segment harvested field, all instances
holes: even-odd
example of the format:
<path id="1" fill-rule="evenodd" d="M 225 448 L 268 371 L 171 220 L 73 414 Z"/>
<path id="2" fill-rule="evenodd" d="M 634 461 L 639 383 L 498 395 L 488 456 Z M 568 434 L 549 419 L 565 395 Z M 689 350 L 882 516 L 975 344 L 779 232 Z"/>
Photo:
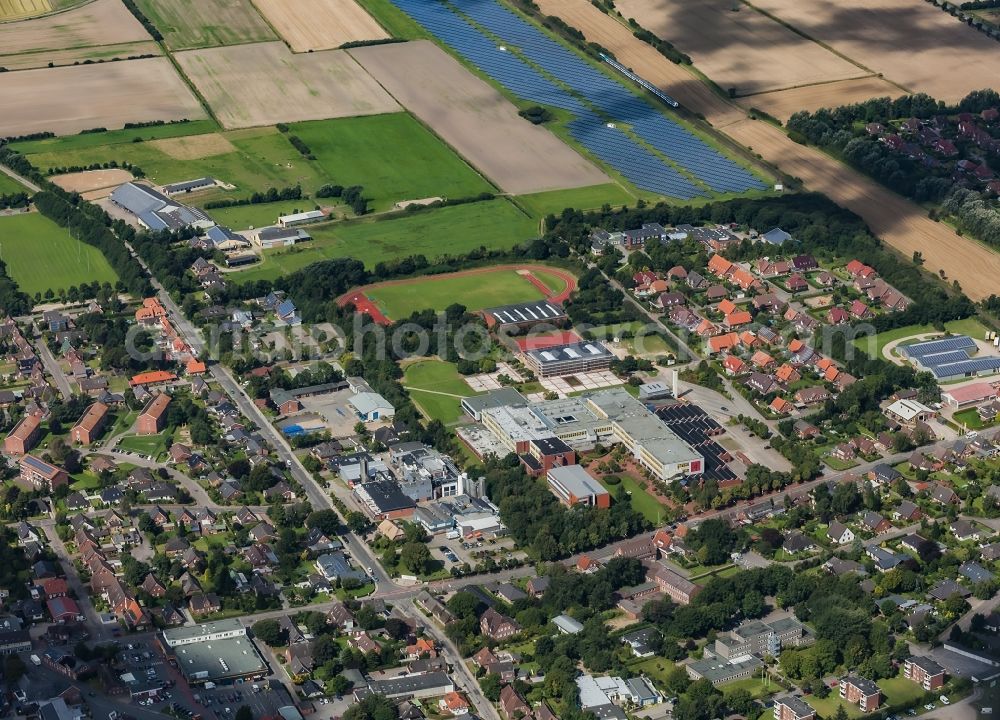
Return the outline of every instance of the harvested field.
<path id="1" fill-rule="evenodd" d="M 127 122 L 141 122 L 204 117 L 204 110 L 165 57 L 96 65 L 71 66 L 0 73 L 0 97 L 17 98 L 17 104 L 8 104 L 0 118 L 0 136 L 11 136 L 43 131 L 49 131 L 59 134 L 69 134 L 96 127 L 119 128 Z"/>
<path id="2" fill-rule="evenodd" d="M 277 37 L 249 0 L 136 0 L 140 8 L 161 33 L 167 46 L 173 50 L 188 49 L 273 40 Z"/>
<path id="3" fill-rule="evenodd" d="M 85 63 L 86 61 L 101 62 L 116 60 L 124 60 L 141 56 L 158 56 L 162 54 L 159 45 L 151 40 L 102 46 L 46 50 L 15 55 L 0 55 L 0 65 L 9 71 L 48 67 L 51 63 L 54 67 Z"/>
<path id="4" fill-rule="evenodd" d="M 861 216 L 875 234 L 909 259 L 916 250 L 923 254 L 925 266 L 932 274 L 943 268 L 949 281 L 958 279 L 966 295 L 975 300 L 980 300 L 997 291 L 996 278 L 1000 272 L 1000 254 L 971 239 L 959 236 L 947 225 L 930 220 L 923 209 L 814 148 L 796 144 L 777 128 L 764 122 L 747 120 L 726 128 L 726 133 L 742 144 L 752 148 L 791 175 L 801 178 L 808 189 L 823 193 L 836 202 Z"/>
<path id="5" fill-rule="evenodd" d="M 348 42 L 383 39 L 390 37 L 385 30 L 354 0 L 297 0 L 293 3 L 286 0 L 253 0 L 259 10 L 295 52 L 303 52 L 336 48 Z"/>
<path id="6" fill-rule="evenodd" d="M 178 160 L 196 160 L 236 152 L 237 148 L 224 135 L 217 133 L 208 133 L 206 134 L 173 138 L 168 138 L 152 141 L 151 145 L 169 157 Z"/>
<path id="7" fill-rule="evenodd" d="M 50 12 L 52 9 L 47 0 L 0 0 L 0 20 L 10 20 L 22 18 L 26 18 Z"/>
<path id="8" fill-rule="evenodd" d="M 818 44 L 805 38 L 751 7 L 737 3 L 738 12 L 733 12 L 734 2 L 729 0 L 616 0 L 615 6 L 625 18 L 634 18 L 641 26 L 673 44 L 691 57 L 696 67 L 727 91 L 732 88 L 741 96 L 773 90 L 858 77 L 870 74 Z"/>
<path id="9" fill-rule="evenodd" d="M 206 100 L 221 123 L 228 128 L 252 127 L 294 121 L 377 114 L 397 111 L 399 106 L 346 51 L 335 50 L 293 55 L 282 42 L 270 42 L 182 52 L 175 55 L 175 59 Z"/>
<path id="10" fill-rule="evenodd" d="M 109 190 L 105 194 L 110 194 L 110 190 L 133 179 L 132 173 L 123 169 L 103 169 L 70 173 L 51 177 L 54 183 L 65 190 L 85 194 L 91 194 L 96 191 Z M 103 197 L 103 194 L 96 197 Z"/>
<path id="11" fill-rule="evenodd" d="M 532 124 L 518 116 L 516 107 L 485 82 L 476 77 L 453 58 L 431 42 L 421 41 L 356 48 L 349 51 L 391 94 L 504 191 L 517 194 L 608 183 L 609 177 L 546 129 Z"/>
<path id="12" fill-rule="evenodd" d="M 754 5 L 845 56 L 913 92 L 924 92 L 947 102 L 954 102 L 972 91 L 993 86 L 1000 75 L 1000 57 L 996 42 L 929 3 L 912 0 L 842 0 L 832 3 L 815 0 L 752 0 Z"/>
<path id="13" fill-rule="evenodd" d="M 915 249 L 923 253 L 926 268 L 932 272 L 944 269 L 949 280 L 958 280 L 969 298 L 980 300 L 996 292 L 995 279 L 1000 271 L 1000 255 L 973 240 L 958 236 L 947 226 L 929 220 L 921 208 L 819 151 L 793 142 L 779 129 L 765 122 L 748 120 L 741 109 L 721 98 L 686 70 L 672 63 L 648 45 L 634 37 L 627 27 L 601 12 L 586 0 L 537 0 L 544 13 L 557 16 L 585 33 L 588 40 L 596 42 L 611 50 L 620 61 L 676 98 L 692 111 L 702 113 L 709 122 L 740 144 L 750 148 L 790 175 L 800 177 L 808 189 L 825 193 L 836 202 L 858 214 L 882 240 L 909 258 Z"/>
<path id="14" fill-rule="evenodd" d="M 785 123 L 792 114 L 801 110 L 812 111 L 825 107 L 833 107 L 860 102 L 875 97 L 896 97 L 903 94 L 900 88 L 880 78 L 868 77 L 790 89 L 756 95 L 740 99 L 739 104 L 747 109 L 754 107 L 764 111 Z"/>
<path id="15" fill-rule="evenodd" d="M 123 43 L 152 40 L 147 32 L 119 0 L 96 0 L 77 9 L 45 17 L 17 22 L 0 24 L 0 57 L 47 50 L 52 51 L 83 47 L 103 46 Z"/>

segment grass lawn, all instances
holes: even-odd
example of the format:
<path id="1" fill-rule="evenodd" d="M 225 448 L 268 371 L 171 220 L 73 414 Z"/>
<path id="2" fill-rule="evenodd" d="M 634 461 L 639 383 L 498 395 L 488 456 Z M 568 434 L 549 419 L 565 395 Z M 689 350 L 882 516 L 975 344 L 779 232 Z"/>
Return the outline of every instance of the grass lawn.
<path id="1" fill-rule="evenodd" d="M 978 430 L 996 425 L 998 421 L 995 419 L 984 424 L 975 407 L 953 414 L 953 420 L 961 426 L 967 427 L 970 430 Z"/>
<path id="2" fill-rule="evenodd" d="M 747 690 L 753 698 L 758 699 L 768 697 L 783 690 L 783 688 L 773 680 L 763 680 L 759 677 L 753 677 L 738 680 L 719 687 L 726 696 L 738 690 Z"/>
<path id="3" fill-rule="evenodd" d="M 536 235 L 533 221 L 503 198 L 489 201 L 441 208 L 388 218 L 341 222 L 309 227 L 313 240 L 304 244 L 265 253 L 262 262 L 246 270 L 226 276 L 238 281 L 273 279 L 324 259 L 347 257 L 361 259 L 369 269 L 380 262 L 421 254 L 432 260 L 451 254 L 463 254 L 480 247 L 507 249 Z"/>
<path id="4" fill-rule="evenodd" d="M 566 289 L 566 283 L 562 277 L 550 271 L 538 269 L 531 271 L 535 278 L 539 280 L 550 290 L 551 294 L 555 295 L 560 293 Z"/>
<path id="5" fill-rule="evenodd" d="M 84 472 L 73 476 L 74 482 L 71 482 L 70 489 L 76 491 L 89 491 L 99 489 L 101 486 L 100 479 L 94 474 L 88 472 Z"/>
<path id="6" fill-rule="evenodd" d="M 662 524 L 664 506 L 633 478 L 626 475 L 620 475 L 621 482 L 618 486 L 601 483 L 614 495 L 618 488 L 623 488 L 626 493 L 630 493 L 629 498 L 632 508 L 643 515 L 647 520 L 657 525 Z"/>
<path id="7" fill-rule="evenodd" d="M 874 357 L 883 357 L 883 350 L 886 345 L 891 342 L 925 334 L 938 333 L 931 325 L 918 326 L 914 325 L 883 332 L 871 337 L 863 337 L 855 339 L 853 343 L 856 348 L 872 355 L 872 345 L 874 345 Z M 945 323 L 946 330 L 953 334 L 964 334 L 976 339 L 983 339 L 987 330 L 985 326 L 975 317 Z"/>
<path id="8" fill-rule="evenodd" d="M 829 455 L 824 455 L 820 459 L 836 471 L 845 471 L 860 464 L 856 461 L 844 461 Z"/>
<path id="9" fill-rule="evenodd" d="M 359 0 L 358 4 L 367 10 L 392 37 L 409 40 L 418 39 L 433 39 L 426 31 L 389 0 Z"/>
<path id="10" fill-rule="evenodd" d="M 636 675 L 640 674 L 644 674 L 652 678 L 657 686 L 661 688 L 665 684 L 670 673 L 676 665 L 673 662 L 661 657 L 648 658 L 629 666 Z"/>
<path id="11" fill-rule="evenodd" d="M 806 702 L 816 710 L 819 717 L 832 720 L 836 714 L 839 707 L 843 707 L 849 718 L 859 718 L 864 715 L 858 706 L 841 699 L 838 694 L 838 689 L 834 688 L 826 698 L 820 699 L 814 695 L 810 695 L 804 698 Z"/>
<path id="12" fill-rule="evenodd" d="M 8 272 L 22 290 L 30 295 L 51 289 L 55 291 L 88 282 L 94 281 L 116 283 L 117 276 L 100 251 L 73 238 L 66 229 L 38 213 L 31 213 L 0 217 L 0 258 L 7 266 Z"/>
<path id="13" fill-rule="evenodd" d="M 516 201 L 536 218 L 543 218 L 550 214 L 559 215 L 565 208 L 573 208 L 579 210 L 598 210 L 606 204 L 616 207 L 623 205 L 633 205 L 636 199 L 625 187 L 616 183 L 605 184 L 571 189 L 549 191 L 518 196 Z"/>
<path id="14" fill-rule="evenodd" d="M 228 0 L 224 3 L 195 0 L 137 0 L 138 6 L 164 37 L 165 44 L 172 50 L 177 50 L 273 40 L 277 37 L 249 0 Z"/>
<path id="15" fill-rule="evenodd" d="M 897 705 L 914 701 L 923 697 L 925 692 L 920 686 L 913 682 L 908 680 L 901 676 L 893 678 L 884 679 L 877 681 L 878 686 L 883 690 L 886 698 L 885 702 L 890 705 Z"/>
<path id="16" fill-rule="evenodd" d="M 476 395 L 469 387 L 458 373 L 454 364 L 436 360 L 425 360 L 408 365 L 404 372 L 403 384 L 416 404 L 429 416 L 446 424 L 453 423 L 462 416 L 461 398 Z"/>
<path id="17" fill-rule="evenodd" d="M 9 194 L 15 194 L 23 192 L 27 192 L 27 189 L 15 180 L 4 173 L 0 172 L 0 195 Z"/>
<path id="18" fill-rule="evenodd" d="M 118 449 L 134 452 L 146 456 L 155 458 L 166 451 L 166 434 L 162 433 L 161 434 L 145 436 L 131 435 L 125 436 L 121 438 L 118 444 Z"/>
<path id="19" fill-rule="evenodd" d="M 195 194 L 184 198 L 185 202 L 196 205 L 220 197 L 244 197 L 271 187 L 281 188 L 300 184 L 305 192 L 311 192 L 330 180 L 317 163 L 305 160 L 276 128 L 265 127 L 217 133 L 193 135 L 189 132 L 178 133 L 187 137 L 183 140 L 174 139 L 167 145 L 154 142 L 119 142 L 67 147 L 42 145 L 45 141 L 30 144 L 38 150 L 27 154 L 30 161 L 44 173 L 51 168 L 73 165 L 84 166 L 99 162 L 127 161 L 141 168 L 149 180 L 159 184 L 181 181 L 203 176 L 211 176 L 236 187 L 232 192 L 215 191 Z M 118 133 L 102 133 L 82 137 L 104 138 Z M 167 127 L 190 128 L 196 123 Z"/>
<path id="20" fill-rule="evenodd" d="M 390 319 L 399 319 L 409 316 L 413 311 L 427 308 L 442 311 L 453 303 L 459 303 L 472 311 L 494 306 L 543 299 L 543 293 L 525 278 L 512 270 L 498 270 L 494 272 L 472 275 L 430 276 L 418 282 L 398 285 L 385 285 L 374 289 L 367 293 Z"/>
<path id="21" fill-rule="evenodd" d="M 317 158 L 318 166 L 338 184 L 345 186 L 362 185 L 375 210 L 391 209 L 395 202 L 433 197 L 452 198 L 470 197 L 496 189 L 441 140 L 406 112 L 371 116 L 296 123 L 290 126 L 290 133 L 299 137 Z"/>

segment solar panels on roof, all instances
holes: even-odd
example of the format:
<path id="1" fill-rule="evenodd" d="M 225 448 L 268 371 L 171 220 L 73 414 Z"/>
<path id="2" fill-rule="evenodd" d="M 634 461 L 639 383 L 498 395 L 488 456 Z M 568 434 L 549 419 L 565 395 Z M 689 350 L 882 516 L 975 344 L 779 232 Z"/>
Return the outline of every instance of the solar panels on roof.
<path id="1" fill-rule="evenodd" d="M 974 349 L 976 346 L 974 341 L 969 336 L 961 335 L 935 340 L 907 345 L 900 348 L 903 353 L 912 358 L 918 358 L 937 353 L 955 350 L 966 349 Z"/>
<path id="2" fill-rule="evenodd" d="M 937 365 L 930 367 L 931 372 L 938 378 L 946 378 L 961 375 L 968 375 L 982 373 L 991 373 L 1000 370 L 1000 357 L 995 357 L 973 358 L 958 362 Z"/>
<path id="3" fill-rule="evenodd" d="M 526 303 L 489 308 L 483 311 L 487 317 L 491 317 L 499 324 L 519 324 L 546 321 L 553 321 L 565 317 L 565 312 L 559 307 L 547 301 L 537 301 L 539 302 Z"/>

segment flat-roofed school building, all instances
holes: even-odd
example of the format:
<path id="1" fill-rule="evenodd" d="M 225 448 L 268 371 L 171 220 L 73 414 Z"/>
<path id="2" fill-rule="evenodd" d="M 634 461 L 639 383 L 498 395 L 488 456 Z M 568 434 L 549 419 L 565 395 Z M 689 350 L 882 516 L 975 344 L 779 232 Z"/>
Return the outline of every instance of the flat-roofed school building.
<path id="1" fill-rule="evenodd" d="M 602 343 L 595 341 L 585 341 L 524 352 L 525 362 L 538 377 L 554 377 L 607 370 L 615 357 Z"/>

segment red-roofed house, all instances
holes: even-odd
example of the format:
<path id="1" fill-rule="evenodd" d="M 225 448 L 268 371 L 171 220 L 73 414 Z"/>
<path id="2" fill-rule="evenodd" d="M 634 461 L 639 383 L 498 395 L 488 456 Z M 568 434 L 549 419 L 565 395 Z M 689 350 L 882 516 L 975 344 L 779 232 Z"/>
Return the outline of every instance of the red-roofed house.
<path id="1" fill-rule="evenodd" d="M 733 328 L 748 324 L 753 321 L 751 313 L 747 311 L 740 310 L 729 314 L 725 317 L 724 324 L 728 327 Z"/>
<path id="2" fill-rule="evenodd" d="M 868 306 L 863 303 L 859 300 L 854 300 L 850 307 L 850 312 L 853 317 L 860 320 L 870 318 L 872 314 Z"/>
<path id="3" fill-rule="evenodd" d="M 4 444 L 4 452 L 14 455 L 22 455 L 30 451 L 36 444 L 41 434 L 41 422 L 38 416 L 33 414 L 28 414 L 23 417 L 5 439 Z"/>
<path id="4" fill-rule="evenodd" d="M 757 350 L 751 357 L 751 364 L 760 369 L 769 369 L 775 365 L 775 359 L 767 353 L 761 350 Z"/>
<path id="5" fill-rule="evenodd" d="M 93 443 L 99 436 L 107 420 L 109 410 L 108 406 L 100 402 L 95 402 L 88 407 L 84 414 L 72 429 L 70 435 L 72 442 L 85 445 Z"/>
<path id="6" fill-rule="evenodd" d="M 723 367 L 727 374 L 731 376 L 739 375 L 746 371 L 746 363 L 737 356 L 731 355 L 726 357 L 723 363 Z"/>
<path id="7" fill-rule="evenodd" d="M 827 320 L 829 324 L 835 325 L 847 323 L 850 319 L 849 313 L 844 309 L 837 307 L 832 307 L 827 314 Z"/>
<path id="8" fill-rule="evenodd" d="M 159 433 L 164 428 L 166 410 L 171 401 L 171 397 L 162 392 L 149 399 L 138 418 L 136 424 L 136 430 L 138 435 L 151 435 Z"/>
<path id="9" fill-rule="evenodd" d="M 720 255 L 716 254 L 711 257 L 708 263 L 707 268 L 710 273 L 721 278 L 727 277 L 732 271 L 735 265 Z"/>
<path id="10" fill-rule="evenodd" d="M 776 397 L 769 405 L 770 409 L 777 414 L 789 414 L 795 407 L 789 402 L 780 397 Z"/>
<path id="11" fill-rule="evenodd" d="M 709 338 L 708 343 L 709 350 L 712 354 L 729 350 L 738 345 L 739 338 L 736 333 L 731 332 L 724 334 Z"/>

